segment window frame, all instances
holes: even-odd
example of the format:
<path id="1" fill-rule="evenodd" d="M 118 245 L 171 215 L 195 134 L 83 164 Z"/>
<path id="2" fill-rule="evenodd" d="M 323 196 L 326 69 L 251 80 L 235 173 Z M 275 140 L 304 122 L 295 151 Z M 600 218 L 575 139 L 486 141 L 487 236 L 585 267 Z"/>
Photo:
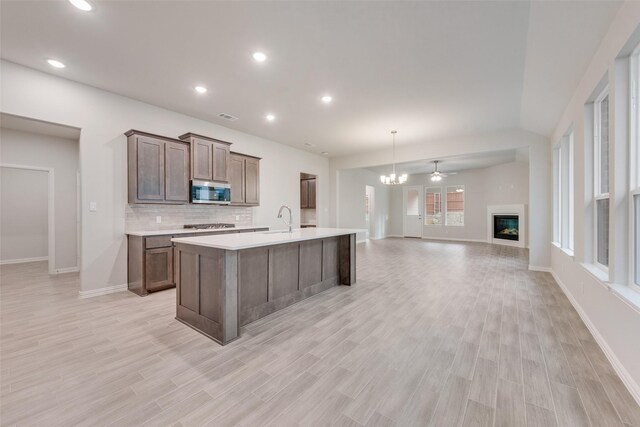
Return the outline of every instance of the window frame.
<path id="1" fill-rule="evenodd" d="M 559 247 L 562 247 L 561 240 L 562 224 L 561 209 L 561 172 L 560 168 L 561 160 L 561 150 L 559 142 L 553 146 L 552 158 L 553 166 L 553 231 L 552 242 Z"/>
<path id="2" fill-rule="evenodd" d="M 567 136 L 567 156 L 568 178 L 567 187 L 568 207 L 567 218 L 568 236 L 567 249 L 573 252 L 575 249 L 575 189 L 574 166 L 575 149 L 574 140 L 574 132 L 571 126 Z"/>
<path id="3" fill-rule="evenodd" d="M 454 184 L 450 185 L 444 185 L 445 203 L 445 210 L 444 208 L 445 221 L 444 222 L 445 226 L 458 227 L 464 227 L 466 224 L 466 220 L 465 216 L 466 212 L 466 190 L 465 185 L 461 184 Z M 447 188 L 462 188 L 463 198 L 462 202 L 463 202 L 462 206 L 463 220 L 462 224 L 449 224 L 448 216 L 449 210 L 449 198 Z"/>
<path id="4" fill-rule="evenodd" d="M 444 214 L 442 195 L 443 190 L 441 186 L 424 186 L 424 204 L 425 202 L 424 211 L 424 226 L 434 227 L 439 227 L 445 225 L 445 221 L 442 221 Z M 437 189 L 440 196 L 439 202 L 440 206 L 439 214 L 441 219 L 441 222 L 437 224 L 428 224 L 427 219 L 429 216 L 427 206 L 429 190 L 431 189 Z M 435 216 L 434 214 L 430 216 Z"/>
<path id="5" fill-rule="evenodd" d="M 608 265 L 601 264 L 598 260 L 598 219 L 597 202 L 603 200 L 607 200 L 609 204 L 609 223 L 611 219 L 611 215 L 610 192 L 602 193 L 601 190 L 602 177 L 601 164 L 601 153 L 602 149 L 601 144 L 602 140 L 601 135 L 602 130 L 601 125 L 602 120 L 601 105 L 605 98 L 607 98 L 607 123 L 608 121 L 607 132 L 610 128 L 611 106 L 609 95 L 609 89 L 607 85 L 596 98 L 593 105 L 594 109 L 593 143 L 594 157 L 592 172 L 593 172 L 594 183 L 593 206 L 593 264 L 603 271 L 608 274 L 609 270 Z M 610 239 L 607 235 L 607 250 L 609 253 L 610 247 Z M 611 171 L 608 164 L 606 172 L 610 175 Z M 610 158 L 608 152 L 607 157 L 608 163 Z M 608 187 L 610 181 L 608 178 Z M 609 232 L 611 230 L 609 225 Z"/>
<path id="6" fill-rule="evenodd" d="M 629 215 L 629 222 L 628 226 L 630 234 L 629 245 L 629 273 L 628 282 L 634 290 L 640 292 L 640 263 L 635 263 L 640 249 L 640 241 L 636 240 L 637 233 L 635 216 L 640 214 L 636 210 L 635 198 L 640 196 L 640 90 L 640 43 L 633 51 L 629 58 L 629 164 L 629 191 L 628 195 Z M 639 278 L 637 282 L 635 278 Z"/>

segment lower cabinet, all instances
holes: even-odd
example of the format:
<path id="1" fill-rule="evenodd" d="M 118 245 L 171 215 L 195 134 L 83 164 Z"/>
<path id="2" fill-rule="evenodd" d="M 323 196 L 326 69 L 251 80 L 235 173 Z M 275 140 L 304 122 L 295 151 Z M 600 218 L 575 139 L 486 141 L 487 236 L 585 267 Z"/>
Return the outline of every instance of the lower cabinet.
<path id="1" fill-rule="evenodd" d="M 145 289 L 148 291 L 155 291 L 164 289 L 175 286 L 173 272 L 173 247 L 168 247 L 164 248 L 150 249 L 145 250 Z"/>
<path id="2" fill-rule="evenodd" d="M 177 237 L 185 237 L 248 232 L 265 231 L 269 228 L 253 228 L 249 229 L 237 230 L 232 229 L 222 230 L 209 233 L 205 232 L 191 234 L 169 235 L 140 236 L 128 235 L 128 289 L 140 296 L 145 296 L 152 292 L 159 291 L 175 287 L 174 266 L 174 246 L 170 239 Z"/>

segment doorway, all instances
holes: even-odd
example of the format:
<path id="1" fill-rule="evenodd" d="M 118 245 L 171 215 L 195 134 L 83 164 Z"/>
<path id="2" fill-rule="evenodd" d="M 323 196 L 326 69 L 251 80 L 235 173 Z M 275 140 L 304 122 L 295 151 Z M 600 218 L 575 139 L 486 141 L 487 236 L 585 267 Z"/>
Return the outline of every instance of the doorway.
<path id="1" fill-rule="evenodd" d="M 367 238 L 376 239 L 377 237 L 375 219 L 375 187 L 367 185 L 365 187 L 365 220 L 367 232 Z"/>
<path id="2" fill-rule="evenodd" d="M 423 229 L 422 223 L 423 209 L 423 199 L 422 186 L 403 186 L 403 236 L 406 237 L 421 238 Z"/>
<path id="3" fill-rule="evenodd" d="M 56 274 L 55 259 L 54 175 L 53 169 L 22 165 L 0 164 L 0 203 L 1 207 L 0 222 L 0 233 L 2 237 L 2 244 L 0 248 L 0 264 L 11 264 L 40 261 L 48 261 L 48 274 Z"/>
<path id="4" fill-rule="evenodd" d="M 300 218 L 301 228 L 315 228 L 317 225 L 317 175 L 305 173 L 300 173 Z"/>
<path id="5" fill-rule="evenodd" d="M 33 229 L 25 225 L 4 223 L 5 215 L 26 220 L 33 212 L 39 211 L 42 216 L 40 223 L 46 214 L 46 254 L 42 256 L 30 256 L 7 252 L 0 257 L 2 263 L 28 262 L 29 258 L 48 258 L 48 274 L 79 272 L 80 266 L 80 202 L 79 147 L 80 129 L 23 117 L 0 113 L 0 127 L 2 131 L 2 142 L 0 149 L 3 162 L 0 166 L 4 178 L 14 183 L 2 186 L 2 232 L 0 238 L 3 242 L 26 242 L 32 238 Z M 37 183 L 33 182 L 34 173 L 44 178 Z M 31 205 L 38 201 L 42 207 L 36 208 Z M 8 197 L 14 202 L 4 202 Z M 44 233 L 42 226 L 39 233 Z"/>

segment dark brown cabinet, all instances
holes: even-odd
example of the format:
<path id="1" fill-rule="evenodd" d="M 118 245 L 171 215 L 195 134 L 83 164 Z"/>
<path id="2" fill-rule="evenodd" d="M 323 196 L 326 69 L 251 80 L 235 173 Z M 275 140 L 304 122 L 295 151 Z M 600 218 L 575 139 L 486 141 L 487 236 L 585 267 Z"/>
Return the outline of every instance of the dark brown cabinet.
<path id="1" fill-rule="evenodd" d="M 172 235 L 151 236 L 147 237 L 128 235 L 128 289 L 133 292 L 141 296 L 144 296 L 151 292 L 167 289 L 175 286 L 173 270 L 173 246 L 171 241 Z"/>
<path id="2" fill-rule="evenodd" d="M 192 155 L 191 159 L 192 165 L 191 175 L 192 179 L 195 179 L 208 181 L 212 180 L 213 172 L 213 159 L 212 142 L 201 140 L 194 140 L 191 145 Z"/>
<path id="3" fill-rule="evenodd" d="M 265 231 L 269 228 L 257 227 L 239 230 L 231 229 L 194 233 L 185 233 L 178 235 L 158 235 L 148 236 L 128 235 L 128 289 L 140 296 L 145 296 L 153 292 L 175 287 L 174 264 L 174 246 L 171 239 L 175 237 L 186 237 L 261 231 Z"/>
<path id="4" fill-rule="evenodd" d="M 167 203 L 171 204 L 188 203 L 189 199 L 189 145 L 181 141 L 134 130 L 130 130 L 125 134 L 128 138 L 128 203 Z"/>
<path id="5" fill-rule="evenodd" d="M 148 292 L 165 289 L 174 286 L 173 269 L 173 249 L 170 245 L 169 247 L 152 249 L 145 250 L 145 287 Z"/>
<path id="6" fill-rule="evenodd" d="M 169 202 L 178 202 L 185 203 L 189 201 L 189 194 L 190 152 L 188 144 L 167 141 L 165 144 L 165 200 Z"/>
<path id="7" fill-rule="evenodd" d="M 230 155 L 229 166 L 229 183 L 231 187 L 231 204 L 236 205 L 255 206 L 259 205 L 260 188 L 259 183 L 260 178 L 259 165 L 260 159 L 252 156 L 232 152 Z"/>
<path id="8" fill-rule="evenodd" d="M 178 138 L 191 144 L 191 179 L 210 181 L 229 182 L 229 176 L 230 147 L 231 143 L 191 133 L 187 133 Z"/>
<path id="9" fill-rule="evenodd" d="M 301 209 L 316 209 L 316 179 L 314 178 L 312 179 L 302 179 L 300 182 L 300 198 L 301 196 L 300 204 Z"/>
<path id="10" fill-rule="evenodd" d="M 231 152 L 229 164 L 229 183 L 231 187 L 231 204 L 240 205 L 245 204 L 245 157 Z"/>

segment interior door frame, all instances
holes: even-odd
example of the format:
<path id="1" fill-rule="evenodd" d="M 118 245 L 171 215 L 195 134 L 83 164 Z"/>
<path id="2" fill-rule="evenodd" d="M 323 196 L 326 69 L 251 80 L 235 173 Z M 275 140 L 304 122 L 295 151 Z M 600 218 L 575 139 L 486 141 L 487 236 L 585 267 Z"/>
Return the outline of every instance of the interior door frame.
<path id="1" fill-rule="evenodd" d="M 57 274 L 57 271 L 55 265 L 55 176 L 54 169 L 34 166 L 0 163 L 0 168 L 16 169 L 38 171 L 47 173 L 48 187 L 48 210 L 47 214 L 48 218 L 48 273 L 52 275 Z"/>
<path id="2" fill-rule="evenodd" d="M 367 231 L 367 235 L 369 239 L 376 239 L 377 237 L 376 229 L 375 224 L 375 187 L 370 185 L 365 185 L 365 197 L 369 196 L 368 205 L 368 212 L 367 214 L 368 218 Z"/>
<path id="3" fill-rule="evenodd" d="M 419 238 L 423 238 L 424 232 L 423 220 L 424 214 L 424 185 L 411 185 L 407 186 L 402 186 L 402 201 L 403 199 L 402 208 L 403 237 L 407 237 L 407 225 L 406 216 L 407 201 L 406 194 L 409 189 L 414 188 L 418 190 L 419 204 L 418 210 L 419 214 L 418 214 L 420 222 L 420 231 L 419 236 L 408 236 L 410 237 Z"/>

